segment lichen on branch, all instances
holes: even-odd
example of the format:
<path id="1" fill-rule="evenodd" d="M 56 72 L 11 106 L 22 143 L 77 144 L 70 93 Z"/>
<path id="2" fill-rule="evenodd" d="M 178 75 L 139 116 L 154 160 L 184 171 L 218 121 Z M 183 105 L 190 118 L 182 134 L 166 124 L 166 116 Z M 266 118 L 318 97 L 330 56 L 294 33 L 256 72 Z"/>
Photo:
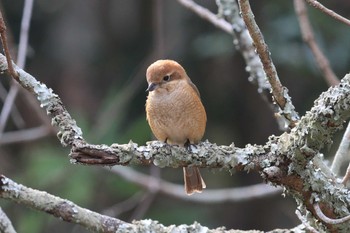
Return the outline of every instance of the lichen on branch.
<path id="1" fill-rule="evenodd" d="M 260 172 L 265 181 L 284 187 L 299 203 L 299 209 L 304 211 L 303 214 L 312 213 L 315 219 L 319 220 L 316 225 L 318 229 L 330 229 L 329 224 L 323 223 L 322 219 L 318 219 L 313 206 L 314 201 L 321 201 L 329 204 L 322 207 L 323 212 L 331 213 L 336 217 L 343 217 L 350 214 L 348 210 L 350 198 L 342 185 L 335 182 L 334 178 L 323 172 L 312 162 L 314 158 L 319 156 L 319 151 L 325 146 L 331 144 L 335 132 L 342 128 L 344 121 L 350 117 L 350 75 L 346 75 L 338 85 L 321 94 L 310 111 L 305 114 L 294 128 L 289 133 L 285 133 L 280 136 L 271 136 L 265 145 L 247 145 L 243 148 L 239 148 L 233 145 L 217 145 L 206 141 L 199 144 L 191 152 L 182 147 L 172 146 L 155 141 L 141 147 L 132 142 L 127 144 L 99 145 L 93 145 L 88 143 L 83 139 L 81 131 L 63 105 L 58 96 L 44 84 L 40 83 L 32 76 L 14 65 L 15 70 L 19 75 L 19 83 L 36 96 L 42 106 L 52 118 L 52 124 L 58 127 L 58 135 L 62 145 L 71 147 L 71 162 L 94 165 L 109 165 L 148 164 L 152 163 L 160 167 L 178 167 L 195 165 L 199 167 L 218 168 L 225 170 L 252 170 Z M 0 72 L 7 71 L 6 58 L 0 54 Z M 341 223 L 338 228 L 350 230 L 350 226 Z"/>

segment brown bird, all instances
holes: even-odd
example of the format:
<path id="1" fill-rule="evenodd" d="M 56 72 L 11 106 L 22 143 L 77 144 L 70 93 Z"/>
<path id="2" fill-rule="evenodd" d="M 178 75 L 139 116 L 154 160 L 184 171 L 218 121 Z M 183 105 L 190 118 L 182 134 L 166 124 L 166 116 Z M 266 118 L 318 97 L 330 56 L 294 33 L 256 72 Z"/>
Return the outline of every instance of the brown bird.
<path id="1" fill-rule="evenodd" d="M 197 88 L 192 82 L 181 65 L 172 60 L 158 60 L 148 67 L 146 74 L 148 85 L 147 91 L 149 92 L 146 103 L 146 112 L 147 120 L 154 135 L 159 140 L 169 144 L 189 147 L 189 145 L 198 143 L 204 135 L 207 119 L 205 110 L 200 98 L 199 92 Z M 192 166 L 183 168 L 184 174 L 185 190 L 189 196 L 195 192 L 201 192 L 206 186 L 197 167 Z"/>

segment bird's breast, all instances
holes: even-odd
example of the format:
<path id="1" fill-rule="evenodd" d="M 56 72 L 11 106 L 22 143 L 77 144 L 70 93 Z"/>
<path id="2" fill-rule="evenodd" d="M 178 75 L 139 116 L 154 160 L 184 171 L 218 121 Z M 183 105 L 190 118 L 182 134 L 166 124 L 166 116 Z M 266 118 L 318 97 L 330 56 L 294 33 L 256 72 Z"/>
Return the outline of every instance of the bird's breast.
<path id="1" fill-rule="evenodd" d="M 167 140 L 168 143 L 173 144 L 178 144 L 183 145 L 188 139 L 192 143 L 197 143 L 202 137 L 205 131 L 206 119 L 206 114 L 203 106 L 197 94 L 191 91 L 191 89 L 179 88 L 170 93 L 164 93 L 150 92 L 147 101 L 146 106 L 147 118 L 153 132 L 157 139 L 163 141 Z"/>

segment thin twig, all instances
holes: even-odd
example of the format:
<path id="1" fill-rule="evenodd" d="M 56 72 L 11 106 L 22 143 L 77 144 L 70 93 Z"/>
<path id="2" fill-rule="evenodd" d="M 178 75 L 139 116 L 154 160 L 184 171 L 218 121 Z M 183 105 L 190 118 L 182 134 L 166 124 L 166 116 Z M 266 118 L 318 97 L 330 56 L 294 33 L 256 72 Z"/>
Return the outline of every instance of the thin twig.
<path id="1" fill-rule="evenodd" d="M 154 201 L 155 201 L 156 197 L 159 192 L 159 181 L 158 183 L 154 182 L 154 187 L 150 189 L 148 189 L 146 193 L 139 199 L 138 204 L 130 218 L 130 220 L 138 219 L 142 219 L 143 217 L 151 206 Z M 149 168 L 150 172 L 150 176 L 158 180 L 160 180 L 160 176 L 161 172 L 160 168 L 159 168 L 155 166 L 152 166 Z"/>
<path id="2" fill-rule="evenodd" d="M 204 19 L 208 21 L 216 27 L 224 31 L 229 34 L 232 34 L 233 32 L 232 25 L 223 19 L 214 14 L 207 9 L 197 4 L 191 0 L 177 0 L 178 2 L 187 8 L 194 12 L 199 16 Z"/>
<path id="3" fill-rule="evenodd" d="M 244 23 L 239 14 L 238 4 L 234 1 L 223 1 L 217 0 L 217 4 L 219 8 L 219 13 L 215 14 L 191 0 L 178 0 L 179 3 L 199 16 L 225 32 L 233 36 L 233 42 L 238 51 L 241 53 L 246 62 L 246 70 L 250 75 L 248 80 L 258 86 L 258 91 L 264 101 L 268 103 L 272 110 L 276 113 L 280 113 L 281 109 L 276 105 L 271 103 L 269 99 L 270 96 L 271 86 L 266 80 L 266 76 L 263 69 L 261 61 L 255 51 L 252 39 L 247 30 Z M 279 126 L 282 131 L 285 131 L 288 127 L 294 125 L 289 123 L 285 118 L 297 120 L 299 117 L 291 103 L 288 103 L 288 108 L 282 110 L 282 114 L 277 115 L 290 115 L 287 117 L 276 117 Z"/>
<path id="4" fill-rule="evenodd" d="M 322 211 L 320 207 L 318 202 L 317 202 L 313 204 L 313 206 L 315 210 L 317 216 L 324 222 L 328 224 L 334 225 L 339 224 L 341 224 L 346 222 L 350 220 L 350 215 L 343 217 L 339 219 L 333 219 L 326 216 Z"/>
<path id="5" fill-rule="evenodd" d="M 342 139 L 340 143 L 337 151 L 333 160 L 331 167 L 332 172 L 336 175 L 339 175 L 341 166 L 343 165 L 345 161 L 350 159 L 349 153 L 350 147 L 350 122 L 349 122 Z"/>
<path id="6" fill-rule="evenodd" d="M 0 116 L 0 140 L 5 129 L 7 121 L 14 105 L 14 102 L 16 98 L 19 91 L 19 84 L 15 82 L 14 81 L 11 85 L 10 89 L 3 105 Z"/>
<path id="7" fill-rule="evenodd" d="M 295 210 L 297 211 L 295 212 L 297 216 L 302 223 L 302 224 L 309 232 L 314 233 L 319 233 L 319 231 L 318 231 L 308 223 L 306 219 L 304 218 L 299 210 Z"/>
<path id="8" fill-rule="evenodd" d="M 322 4 L 315 0 L 305 0 L 306 2 L 317 9 L 321 10 L 324 13 L 345 24 L 349 26 L 350 26 L 350 20 L 338 14 L 332 10 L 331 10 L 324 6 Z"/>
<path id="9" fill-rule="evenodd" d="M 189 196 L 185 194 L 183 185 L 174 184 L 160 179 L 155 177 L 140 173 L 128 167 L 124 167 L 118 166 L 111 169 L 107 169 L 129 181 L 139 185 L 153 192 L 157 189 L 161 193 L 174 197 L 178 199 L 187 200 L 193 202 L 208 203 L 238 202 L 250 201 L 255 199 L 264 198 L 275 195 L 281 193 L 281 189 L 276 188 L 269 186 L 265 184 L 258 184 L 245 187 L 229 188 L 212 190 L 207 188 L 201 195 L 197 195 Z"/>
<path id="10" fill-rule="evenodd" d="M 11 116 L 16 127 L 19 128 L 23 128 L 25 126 L 25 122 L 18 109 L 16 106 L 13 106 L 11 113 Z M 8 93 L 4 86 L 0 82 L 0 98 L 4 103 L 7 97 Z M 1 129 L 0 131 L 1 133 Z"/>
<path id="11" fill-rule="evenodd" d="M 138 204 L 138 199 L 139 201 L 142 196 L 144 191 L 140 191 L 134 194 L 130 197 L 125 200 L 114 205 L 102 211 L 102 214 L 107 215 L 113 217 L 118 217 L 119 215 L 132 209 Z"/>
<path id="12" fill-rule="evenodd" d="M 303 39 L 310 48 L 312 53 L 315 57 L 316 63 L 322 72 L 326 81 L 331 86 L 337 85 L 340 82 L 330 66 L 329 62 L 327 58 L 323 53 L 317 44 L 314 35 L 313 30 L 308 18 L 306 6 L 304 0 L 294 0 L 294 6 L 296 13 L 298 17 L 300 27 Z"/>
<path id="13" fill-rule="evenodd" d="M 17 60 L 17 65 L 22 68 L 24 68 L 25 64 L 27 50 L 28 44 L 28 36 L 32 10 L 33 6 L 33 0 L 26 0 L 24 6 L 22 19 L 21 26 L 20 40 L 18 53 Z M 19 84 L 15 82 L 12 82 L 10 90 L 4 104 L 0 117 L 0 141 L 4 131 L 7 121 L 14 105 L 14 102 L 20 89 L 19 88 Z M 7 61 L 9 68 L 9 72 L 14 79 L 18 82 L 19 80 L 18 73 L 14 70 L 10 54 L 8 47 L 6 33 L 6 28 L 5 23 L 1 14 L 0 25 L 1 29 L 4 28 L 4 29 L 0 31 L 5 54 L 7 59 Z"/>
<path id="14" fill-rule="evenodd" d="M 6 32 L 6 27 L 1 11 L 0 14 L 0 34 L 1 40 L 6 58 L 8 65 L 8 71 L 11 76 L 16 80 L 19 81 L 19 79 L 18 75 L 15 71 L 12 64 L 12 61 L 10 53 L 8 46 Z"/>
<path id="15" fill-rule="evenodd" d="M 282 109 L 282 113 L 287 119 L 290 123 L 290 127 L 294 127 L 296 122 L 298 121 L 298 117 L 291 117 L 291 114 L 283 114 L 283 110 L 289 109 L 286 111 L 289 113 L 292 111 L 294 112 L 294 107 L 291 103 L 290 98 L 285 87 L 283 87 L 278 77 L 276 69 L 272 61 L 268 47 L 264 40 L 263 36 L 258 26 L 255 21 L 253 12 L 252 11 L 248 0 L 239 0 L 239 5 L 242 17 L 253 40 L 257 52 L 261 60 L 267 79 L 271 85 L 272 94 L 277 105 Z M 292 114 L 292 116 L 298 116 L 298 114 Z"/>
<path id="16" fill-rule="evenodd" d="M 157 195 L 157 193 L 151 192 L 146 192 L 137 202 L 138 204 L 132 214 L 129 219 L 130 221 L 134 220 L 138 220 L 143 218 L 147 211 L 151 206 L 153 202 L 154 202 Z"/>
<path id="17" fill-rule="evenodd" d="M 277 104 L 283 109 L 286 103 L 286 101 L 283 95 L 284 91 L 283 92 L 283 87 L 278 77 L 276 69 L 272 61 L 268 47 L 264 40 L 263 36 L 259 28 L 254 19 L 254 16 L 252 11 L 248 0 L 239 0 L 239 4 L 242 16 L 243 19 L 254 42 L 255 47 L 258 54 L 262 62 L 264 70 L 266 74 L 267 78 L 270 83 L 272 88 L 272 92 L 275 98 Z"/>
<path id="18" fill-rule="evenodd" d="M 350 162 L 347 168 L 346 172 L 341 182 L 346 186 L 347 186 L 347 182 L 349 181 L 350 177 Z"/>
<path id="19" fill-rule="evenodd" d="M 16 63 L 19 67 L 24 68 L 26 63 L 27 50 L 28 46 L 28 41 L 30 25 L 32 14 L 33 4 L 33 0 L 25 0 L 25 4 L 24 6 L 21 24 L 21 28 L 19 44 L 17 59 Z"/>
<path id="20" fill-rule="evenodd" d="M 7 132 L 3 133 L 3 134 L 0 140 L 0 145 L 10 144 L 17 143 L 27 142 L 40 139 L 40 138 L 47 137 L 51 132 L 53 136 L 54 135 L 51 126 L 47 126 L 43 125 L 45 126 L 32 127 L 34 128 L 20 130 Z"/>

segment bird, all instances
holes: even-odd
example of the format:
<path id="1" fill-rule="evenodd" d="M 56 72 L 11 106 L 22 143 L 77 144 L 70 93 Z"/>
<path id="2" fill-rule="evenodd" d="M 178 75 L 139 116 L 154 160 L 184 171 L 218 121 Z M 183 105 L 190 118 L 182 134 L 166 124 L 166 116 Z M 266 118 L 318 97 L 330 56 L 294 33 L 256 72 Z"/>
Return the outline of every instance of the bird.
<path id="1" fill-rule="evenodd" d="M 198 144 L 204 135 L 207 121 L 207 117 L 206 112 L 201 100 L 199 91 L 193 83 L 182 66 L 174 60 L 157 60 L 148 67 L 146 73 L 146 78 L 148 85 L 148 95 L 146 101 L 146 118 L 153 134 L 158 140 L 168 144 L 181 146 L 190 149 L 192 145 Z M 198 167 L 193 166 L 183 167 L 185 192 L 189 195 L 202 192 L 206 185 L 201 175 Z"/>

